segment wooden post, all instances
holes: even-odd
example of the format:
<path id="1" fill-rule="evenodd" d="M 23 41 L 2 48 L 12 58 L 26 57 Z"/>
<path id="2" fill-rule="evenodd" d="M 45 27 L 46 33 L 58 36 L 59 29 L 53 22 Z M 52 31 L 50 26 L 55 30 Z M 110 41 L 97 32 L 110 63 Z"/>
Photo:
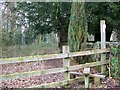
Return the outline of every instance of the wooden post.
<path id="1" fill-rule="evenodd" d="M 90 68 L 84 68 L 84 73 L 83 71 L 84 75 L 85 83 L 85 88 L 90 88 L 89 78 L 90 72 Z"/>
<path id="2" fill-rule="evenodd" d="M 68 68 L 70 65 L 70 59 L 68 58 L 64 58 L 63 61 L 63 66 L 64 68 Z M 69 49 L 68 45 L 66 45 L 62 47 L 63 53 L 64 54 L 68 54 L 69 53 Z M 64 80 L 69 80 L 70 79 L 70 75 L 69 71 L 65 72 L 64 73 Z M 66 85 L 67 87 L 64 88 L 68 88 L 68 84 Z"/>
<path id="3" fill-rule="evenodd" d="M 98 77 L 94 77 L 94 84 L 97 86 L 101 85 L 100 84 L 100 78 Z"/>
<path id="4" fill-rule="evenodd" d="M 105 20 L 101 20 L 100 22 L 101 36 L 101 49 L 105 49 L 106 47 L 106 29 Z M 101 61 L 104 62 L 105 62 L 106 58 L 106 54 L 101 54 Z M 101 73 L 105 73 L 106 69 L 106 67 L 107 66 L 103 65 L 101 67 Z"/>

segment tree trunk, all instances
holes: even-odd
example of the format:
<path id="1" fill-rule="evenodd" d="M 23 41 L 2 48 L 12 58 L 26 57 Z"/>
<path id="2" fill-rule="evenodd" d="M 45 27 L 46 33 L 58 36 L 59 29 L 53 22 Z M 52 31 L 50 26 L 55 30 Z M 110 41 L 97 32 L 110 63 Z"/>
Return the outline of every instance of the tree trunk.
<path id="1" fill-rule="evenodd" d="M 87 22 L 85 12 L 84 6 L 84 2 L 74 2 L 72 3 L 71 12 L 70 21 L 69 25 L 68 34 L 68 41 L 70 49 L 70 51 L 80 51 L 81 49 L 81 44 L 86 42 L 87 38 Z"/>
<path id="2" fill-rule="evenodd" d="M 65 30 L 61 31 L 63 32 L 59 32 L 58 36 L 59 34 L 59 42 L 58 47 L 59 45 L 60 52 L 62 52 L 62 47 L 63 45 L 67 45 L 68 43 L 68 32 Z"/>
<path id="3" fill-rule="evenodd" d="M 59 41 L 58 45 L 61 53 L 62 51 L 62 46 L 67 44 L 68 42 L 68 30 L 63 27 L 62 24 L 63 26 L 63 20 L 62 22 L 63 18 L 61 15 L 62 9 L 62 3 L 58 3 L 57 8 L 57 15 L 56 19 L 57 23 L 56 24 L 58 33 Z"/>

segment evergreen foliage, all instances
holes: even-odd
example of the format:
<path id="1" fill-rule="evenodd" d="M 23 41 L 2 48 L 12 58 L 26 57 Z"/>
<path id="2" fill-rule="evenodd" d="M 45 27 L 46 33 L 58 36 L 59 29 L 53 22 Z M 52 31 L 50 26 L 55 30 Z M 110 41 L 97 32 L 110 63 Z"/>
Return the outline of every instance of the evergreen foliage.
<path id="1" fill-rule="evenodd" d="M 119 85 L 120 83 L 120 64 L 119 66 L 120 62 L 120 45 L 112 47 L 111 53 L 112 52 L 111 65 L 111 73 L 114 78 L 119 81 Z"/>
<path id="2" fill-rule="evenodd" d="M 70 50 L 71 51 L 80 51 L 81 49 L 81 44 L 86 42 L 87 38 L 87 21 L 85 13 L 84 4 L 84 2 L 74 2 L 72 3 L 71 12 L 70 21 L 69 25 L 68 34 L 68 39 Z"/>

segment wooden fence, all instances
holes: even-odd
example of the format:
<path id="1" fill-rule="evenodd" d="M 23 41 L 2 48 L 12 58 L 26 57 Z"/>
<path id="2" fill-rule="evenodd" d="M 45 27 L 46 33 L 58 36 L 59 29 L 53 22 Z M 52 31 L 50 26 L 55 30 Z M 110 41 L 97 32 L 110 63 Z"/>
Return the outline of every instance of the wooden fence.
<path id="1" fill-rule="evenodd" d="M 0 75 L 0 81 L 8 80 L 17 78 L 21 78 L 33 76 L 39 75 L 50 74 L 62 72 L 64 73 L 64 79 L 63 81 L 55 82 L 44 84 L 32 86 L 29 88 L 47 88 L 61 86 L 68 84 L 74 83 L 74 82 L 83 80 L 82 78 L 78 78 L 70 79 L 70 71 L 79 69 L 83 68 L 87 68 L 101 65 L 101 71 L 102 73 L 106 71 L 105 63 L 106 64 L 110 63 L 109 62 L 109 60 L 106 60 L 106 56 L 105 53 L 110 52 L 107 48 L 106 50 L 105 31 L 105 22 L 103 19 L 101 22 L 101 49 L 91 50 L 87 51 L 73 52 L 69 52 L 69 48 L 66 44 L 66 46 L 63 46 L 63 53 L 59 54 L 42 55 L 32 56 L 25 57 L 11 58 L 3 58 L 5 59 L 1 58 L 0 61 L 0 65 L 4 64 L 13 63 L 23 62 L 36 61 L 48 60 L 53 59 L 58 59 L 58 61 L 61 57 L 63 60 L 63 67 L 59 68 L 46 69 L 44 70 L 34 71 L 18 73 L 4 75 Z M 101 54 L 101 61 L 94 62 L 90 63 L 82 64 L 78 65 L 70 66 L 70 58 L 78 56 L 92 55 L 95 54 Z"/>
<path id="2" fill-rule="evenodd" d="M 105 53 L 110 51 L 106 49 L 91 50 L 87 51 L 75 52 L 69 52 L 69 47 L 67 46 L 63 46 L 63 52 L 62 54 L 58 54 L 42 55 L 25 57 L 14 58 L 10 58 L 0 59 L 0 63 L 1 65 L 4 64 L 13 63 L 22 62 L 37 61 L 47 60 L 54 59 L 58 59 L 63 58 L 63 67 L 59 68 L 48 69 L 37 71 L 33 71 L 27 72 L 17 73 L 4 75 L 0 75 L 0 80 L 5 81 L 3 80 L 8 80 L 18 78 L 20 78 L 34 76 L 38 75 L 51 74 L 55 73 L 64 72 L 64 81 L 56 82 L 45 84 L 38 85 L 34 86 L 30 86 L 33 88 L 34 87 L 52 87 L 61 86 L 66 84 L 71 83 L 75 81 L 79 81 L 82 79 L 78 78 L 74 79 L 70 79 L 70 72 L 71 70 L 75 70 L 79 69 L 84 68 L 92 67 L 100 65 L 108 64 L 109 61 L 107 60 L 103 61 L 99 61 L 85 64 L 70 66 L 70 59 L 71 57 L 82 56 L 96 54 Z"/>

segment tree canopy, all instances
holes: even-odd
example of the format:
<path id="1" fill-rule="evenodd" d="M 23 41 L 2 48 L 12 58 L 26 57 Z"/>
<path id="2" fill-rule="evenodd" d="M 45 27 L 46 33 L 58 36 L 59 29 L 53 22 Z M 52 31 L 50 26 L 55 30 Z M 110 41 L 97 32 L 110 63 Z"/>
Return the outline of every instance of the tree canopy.
<path id="1" fill-rule="evenodd" d="M 95 3 L 91 2 L 87 2 L 85 5 L 87 18 L 89 26 L 89 31 L 90 33 L 94 33 L 100 31 L 99 28 L 99 24 L 100 20 L 106 20 L 107 26 L 107 30 L 111 32 L 113 29 L 113 28 L 119 30 L 120 26 L 120 20 L 119 22 L 120 17 L 119 12 L 120 14 L 120 3 L 116 2 L 101 2 L 97 3 L 93 2 Z"/>
<path id="2" fill-rule="evenodd" d="M 6 2 L 4 5 L 5 8 L 2 10 L 3 14 L 3 37 L 3 42 L 7 44 L 8 43 L 10 44 L 14 43 L 10 41 L 14 41 L 15 44 L 20 44 L 20 43 L 23 37 L 25 39 L 25 43 L 27 44 L 31 43 L 41 34 L 49 33 L 53 31 L 58 33 L 59 32 L 68 31 L 69 22 L 70 22 L 71 7 L 71 3 L 69 2 L 27 2 L 21 2 L 16 3 L 12 2 Z M 88 27 L 88 32 L 91 33 L 95 33 L 100 31 L 100 27 L 99 23 L 101 19 L 105 19 L 107 24 L 107 31 L 111 31 L 110 32 L 114 29 L 118 29 L 116 30 L 120 31 L 120 14 L 119 16 L 120 10 L 120 3 L 118 2 L 101 2 L 97 3 L 91 2 L 85 2 L 85 11 L 87 19 Z M 22 29 L 23 25 L 25 29 L 24 30 Z"/>

